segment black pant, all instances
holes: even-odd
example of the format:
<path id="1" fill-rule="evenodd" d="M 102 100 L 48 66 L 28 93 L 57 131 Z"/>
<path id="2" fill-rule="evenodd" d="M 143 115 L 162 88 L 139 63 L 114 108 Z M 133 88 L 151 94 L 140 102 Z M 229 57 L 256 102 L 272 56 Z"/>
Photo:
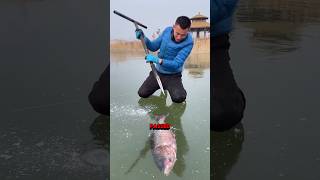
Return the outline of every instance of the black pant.
<path id="1" fill-rule="evenodd" d="M 175 74 L 171 75 L 162 74 L 158 72 L 158 74 L 161 80 L 164 90 L 168 90 L 170 95 L 173 102 L 180 103 L 184 101 L 186 99 L 187 93 L 183 86 L 181 76 L 182 78 L 182 74 L 180 73 Z M 139 96 L 145 98 L 146 98 L 153 94 L 156 90 L 160 89 L 160 88 L 152 72 L 152 70 L 149 74 L 149 75 L 141 86 L 138 91 Z"/>
<path id="2" fill-rule="evenodd" d="M 98 81 L 95 82 L 91 91 L 88 97 L 90 103 L 95 111 L 102 114 L 109 115 L 110 115 L 109 93 L 109 89 L 110 69 L 110 64 L 104 71 L 101 75 Z"/>
<path id="3" fill-rule="evenodd" d="M 243 113 L 245 108 L 245 98 L 243 93 L 237 84 L 234 78 L 232 69 L 231 69 L 229 61 L 230 61 L 229 52 L 230 43 L 229 42 L 229 36 L 226 34 L 218 37 L 213 37 L 211 41 L 211 67 L 213 67 L 213 70 L 211 74 L 212 83 L 211 86 L 214 89 L 211 89 L 211 102 L 212 106 L 211 113 L 212 120 L 210 125 L 212 130 L 217 131 L 224 131 L 229 129 L 233 127 L 240 122 L 243 117 Z"/>

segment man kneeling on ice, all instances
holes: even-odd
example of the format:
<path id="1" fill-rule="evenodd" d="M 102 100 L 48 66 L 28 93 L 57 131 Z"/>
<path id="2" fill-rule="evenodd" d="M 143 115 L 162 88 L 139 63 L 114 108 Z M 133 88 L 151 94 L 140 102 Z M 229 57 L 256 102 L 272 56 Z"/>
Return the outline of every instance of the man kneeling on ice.
<path id="1" fill-rule="evenodd" d="M 155 66 L 158 73 L 163 84 L 163 88 L 168 91 L 170 95 L 173 102 L 179 103 L 183 102 L 186 98 L 187 93 L 183 86 L 181 77 L 184 63 L 191 51 L 193 47 L 193 40 L 192 35 L 189 31 L 191 24 L 191 22 L 189 18 L 185 16 L 181 16 L 176 19 L 176 21 L 173 27 L 167 27 L 158 38 L 151 42 L 147 37 L 143 36 L 147 47 L 150 51 L 154 52 L 160 49 L 158 55 L 148 54 L 145 56 L 146 62 L 152 62 L 156 64 Z M 149 75 L 141 86 L 138 91 L 139 97 L 147 98 L 160 88 L 155 78 L 151 71 Z M 136 38 L 139 39 L 144 32 L 139 28 L 136 32 Z"/>

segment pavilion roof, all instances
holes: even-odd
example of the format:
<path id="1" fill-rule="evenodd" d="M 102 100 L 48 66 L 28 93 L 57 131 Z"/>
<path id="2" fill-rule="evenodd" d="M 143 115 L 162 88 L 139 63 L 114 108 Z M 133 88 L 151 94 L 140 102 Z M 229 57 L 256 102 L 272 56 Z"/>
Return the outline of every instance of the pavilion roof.
<path id="1" fill-rule="evenodd" d="M 200 14 L 200 11 L 199 13 L 191 18 L 189 19 L 194 20 L 203 19 L 207 19 L 209 18 L 205 16 Z"/>

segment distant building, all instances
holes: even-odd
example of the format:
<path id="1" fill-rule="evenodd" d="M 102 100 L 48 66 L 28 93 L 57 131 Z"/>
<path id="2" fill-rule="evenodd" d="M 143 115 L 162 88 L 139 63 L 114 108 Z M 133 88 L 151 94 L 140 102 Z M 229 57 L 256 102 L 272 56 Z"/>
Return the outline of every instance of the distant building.
<path id="1" fill-rule="evenodd" d="M 198 14 L 191 18 L 190 17 L 191 23 L 190 31 L 193 32 L 191 33 L 196 32 L 196 37 L 199 38 L 200 38 L 200 32 L 204 32 L 204 38 L 206 38 L 206 32 L 210 33 L 210 25 L 207 21 L 208 17 L 205 16 L 200 14 L 200 11 Z"/>

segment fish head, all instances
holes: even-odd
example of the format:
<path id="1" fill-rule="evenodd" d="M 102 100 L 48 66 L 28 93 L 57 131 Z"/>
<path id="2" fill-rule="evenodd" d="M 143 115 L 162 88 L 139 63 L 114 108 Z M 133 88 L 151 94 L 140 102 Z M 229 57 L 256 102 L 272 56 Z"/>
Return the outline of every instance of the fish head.
<path id="1" fill-rule="evenodd" d="M 159 147 L 158 147 L 154 154 L 154 159 L 158 168 L 167 176 L 168 176 L 173 168 L 176 161 L 176 149 L 170 146 L 161 146 Z"/>

